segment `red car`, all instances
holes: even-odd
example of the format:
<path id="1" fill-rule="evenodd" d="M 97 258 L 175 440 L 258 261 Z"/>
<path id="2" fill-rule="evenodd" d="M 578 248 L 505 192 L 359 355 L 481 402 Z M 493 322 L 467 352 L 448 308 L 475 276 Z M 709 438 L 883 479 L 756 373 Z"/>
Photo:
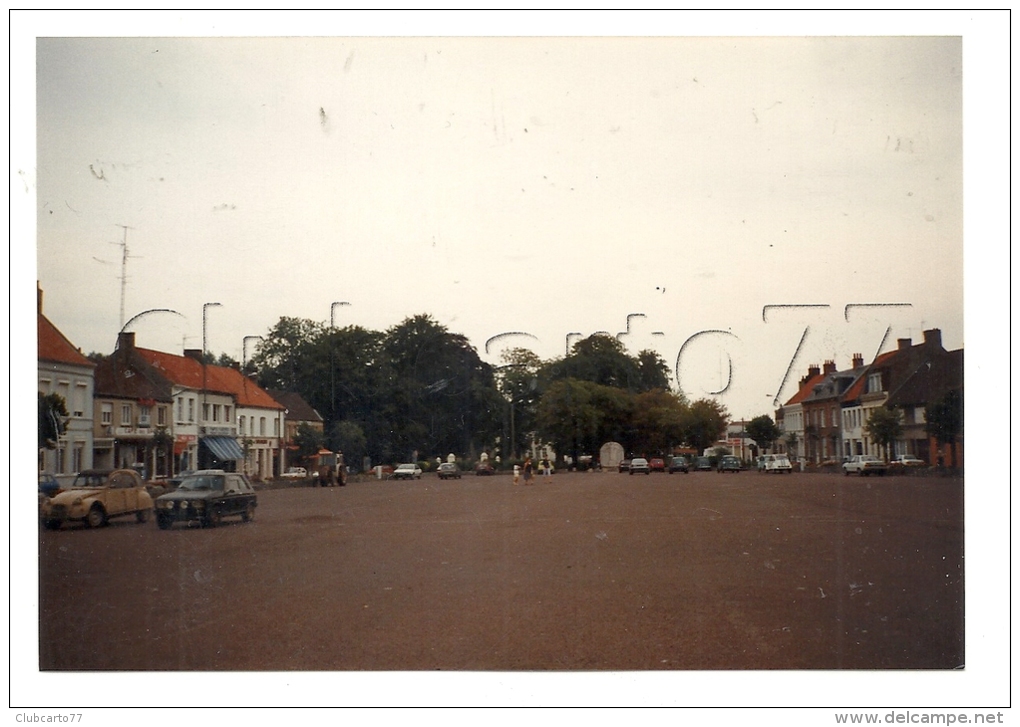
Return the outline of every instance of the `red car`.
<path id="1" fill-rule="evenodd" d="M 665 472 L 665 463 L 663 459 L 658 457 L 654 457 L 649 460 L 649 467 L 650 471 L 657 472 Z"/>

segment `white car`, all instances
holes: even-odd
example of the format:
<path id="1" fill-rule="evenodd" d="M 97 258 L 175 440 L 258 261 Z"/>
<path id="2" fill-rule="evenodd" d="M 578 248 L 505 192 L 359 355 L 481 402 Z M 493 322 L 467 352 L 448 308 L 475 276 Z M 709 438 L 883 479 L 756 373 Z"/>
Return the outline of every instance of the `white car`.
<path id="1" fill-rule="evenodd" d="M 764 462 L 759 464 L 759 469 L 765 473 L 775 473 L 780 474 L 792 472 L 792 465 L 786 455 L 765 455 Z"/>
<path id="2" fill-rule="evenodd" d="M 282 478 L 293 479 L 305 479 L 307 476 L 307 470 L 303 467 L 289 467 L 281 476 Z"/>
<path id="3" fill-rule="evenodd" d="M 405 463 L 398 466 L 391 475 L 391 479 L 420 479 L 422 475 L 422 471 L 416 464 L 410 463 Z"/>
<path id="4" fill-rule="evenodd" d="M 924 467 L 926 462 L 912 455 L 905 454 L 903 455 L 896 455 L 890 464 L 893 467 Z"/>
<path id="5" fill-rule="evenodd" d="M 872 455 L 855 455 L 847 461 L 843 463 L 842 467 L 845 475 L 849 476 L 850 474 L 855 473 L 859 476 L 870 476 L 871 474 L 884 475 L 886 470 L 886 466 L 885 462 Z"/>

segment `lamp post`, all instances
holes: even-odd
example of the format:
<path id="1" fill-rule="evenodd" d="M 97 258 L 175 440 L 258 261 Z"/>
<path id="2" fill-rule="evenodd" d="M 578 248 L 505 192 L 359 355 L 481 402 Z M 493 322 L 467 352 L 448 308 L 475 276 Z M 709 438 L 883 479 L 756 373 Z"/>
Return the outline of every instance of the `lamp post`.
<path id="1" fill-rule="evenodd" d="M 207 309 L 210 307 L 218 307 L 222 305 L 217 302 L 213 302 L 203 304 L 202 313 L 202 354 L 201 359 L 203 378 L 201 415 L 203 424 L 200 431 L 205 434 L 208 427 L 206 426 L 208 409 L 207 396 L 207 368 L 206 359 L 207 337 Z"/>
<path id="2" fill-rule="evenodd" d="M 345 301 L 337 301 L 331 303 L 330 312 L 330 363 L 331 395 L 330 406 L 331 412 L 331 416 L 335 421 L 335 371 L 334 373 L 335 363 L 334 361 L 335 353 L 334 349 L 335 345 L 333 334 L 333 330 L 335 327 L 335 310 L 337 306 L 350 306 L 351 304 Z"/>

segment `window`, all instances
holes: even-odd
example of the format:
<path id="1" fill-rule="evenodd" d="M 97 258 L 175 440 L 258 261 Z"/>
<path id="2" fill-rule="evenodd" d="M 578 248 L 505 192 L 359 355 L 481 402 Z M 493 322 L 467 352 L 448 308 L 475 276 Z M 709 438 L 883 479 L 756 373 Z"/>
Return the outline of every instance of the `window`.
<path id="1" fill-rule="evenodd" d="M 260 417 L 260 423 L 259 432 L 260 436 L 265 436 L 266 432 L 266 417 Z"/>
<path id="2" fill-rule="evenodd" d="M 227 405 L 224 405 L 224 422 L 230 423 L 232 421 L 231 416 L 231 406 Z"/>
<path id="3" fill-rule="evenodd" d="M 76 384 L 74 392 L 74 399 L 72 411 L 72 416 L 77 417 L 84 417 L 87 395 L 87 386 L 84 384 Z"/>
<path id="4" fill-rule="evenodd" d="M 84 468 L 84 442 L 75 442 L 72 455 L 72 470 L 75 472 L 81 472 Z"/>
<path id="5" fill-rule="evenodd" d="M 112 425 L 112 403 L 101 403 L 101 423 L 104 425 Z"/>
<path id="6" fill-rule="evenodd" d="M 122 426 L 130 426 L 131 422 L 131 404 L 123 404 L 121 412 L 120 422 Z"/>
<path id="7" fill-rule="evenodd" d="M 139 410 L 139 426 L 143 427 L 147 427 L 151 425 L 151 407 L 144 405 L 140 405 Z"/>
<path id="8" fill-rule="evenodd" d="M 831 418 L 833 428 L 838 427 L 837 411 L 835 408 L 831 410 Z"/>
<path id="9" fill-rule="evenodd" d="M 220 421 L 221 405 L 219 404 L 213 404 L 212 409 L 212 418 L 214 422 Z"/>
<path id="10" fill-rule="evenodd" d="M 209 403 L 202 403 L 202 422 L 209 422 L 210 407 Z"/>
<path id="11" fill-rule="evenodd" d="M 244 435 L 245 431 L 246 416 L 239 416 L 239 434 Z"/>
<path id="12" fill-rule="evenodd" d="M 188 398 L 188 422 L 195 422 L 195 398 Z"/>
<path id="13" fill-rule="evenodd" d="M 877 393 L 882 391 L 882 377 L 880 372 L 876 372 L 869 375 L 867 386 L 868 393 Z"/>
<path id="14" fill-rule="evenodd" d="M 279 437 L 280 435 L 280 421 L 277 417 L 274 421 L 274 436 Z"/>
<path id="15" fill-rule="evenodd" d="M 176 419 L 179 423 L 184 421 L 184 401 L 183 397 L 177 397 L 177 414 Z"/>
<path id="16" fill-rule="evenodd" d="M 52 381 L 48 379 L 40 379 L 38 388 L 39 392 L 45 395 L 51 392 Z"/>
<path id="17" fill-rule="evenodd" d="M 157 409 L 157 422 L 158 426 L 162 427 L 166 426 L 166 406 L 159 406 Z"/>

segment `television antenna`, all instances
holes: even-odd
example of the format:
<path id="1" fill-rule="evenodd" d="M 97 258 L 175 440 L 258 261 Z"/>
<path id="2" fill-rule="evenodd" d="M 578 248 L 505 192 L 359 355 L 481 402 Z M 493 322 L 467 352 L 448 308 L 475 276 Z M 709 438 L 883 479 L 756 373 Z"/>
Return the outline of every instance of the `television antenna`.
<path id="1" fill-rule="evenodd" d="M 129 255 L 127 240 L 127 230 L 133 228 L 126 225 L 116 225 L 123 228 L 123 238 L 122 242 L 112 242 L 109 244 L 119 245 L 121 249 L 120 301 L 119 322 L 121 331 L 125 324 L 125 302 L 127 275 L 126 271 L 128 259 L 140 257 Z"/>

